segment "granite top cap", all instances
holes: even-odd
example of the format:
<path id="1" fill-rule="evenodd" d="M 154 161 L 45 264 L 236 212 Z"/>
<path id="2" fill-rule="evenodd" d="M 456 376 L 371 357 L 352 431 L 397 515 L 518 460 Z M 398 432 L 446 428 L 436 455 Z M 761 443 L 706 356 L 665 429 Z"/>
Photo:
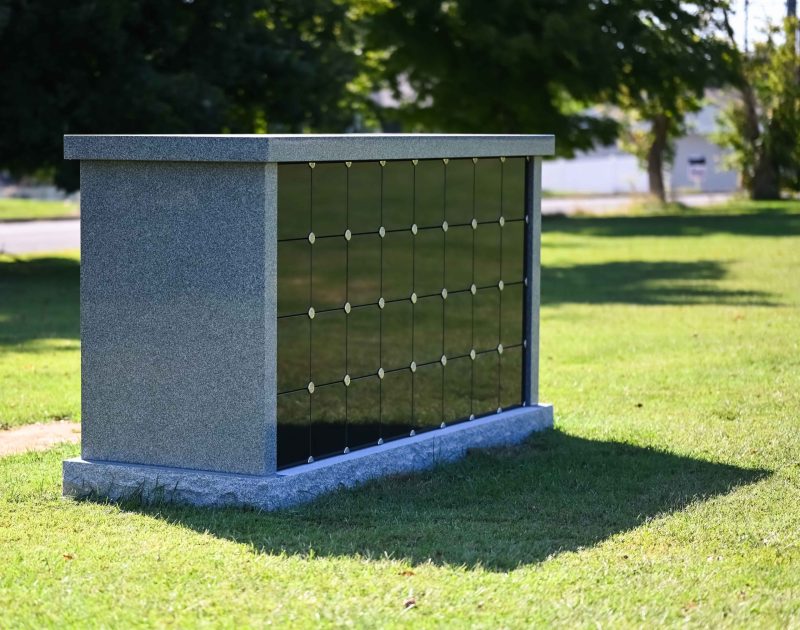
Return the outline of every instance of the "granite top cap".
<path id="1" fill-rule="evenodd" d="M 64 159 L 85 160 L 185 161 L 222 162 L 295 162 L 422 159 L 429 158 L 473 158 L 488 157 L 545 156 L 554 155 L 555 140 L 553 135 L 434 134 L 316 134 L 219 135 L 64 135 Z"/>

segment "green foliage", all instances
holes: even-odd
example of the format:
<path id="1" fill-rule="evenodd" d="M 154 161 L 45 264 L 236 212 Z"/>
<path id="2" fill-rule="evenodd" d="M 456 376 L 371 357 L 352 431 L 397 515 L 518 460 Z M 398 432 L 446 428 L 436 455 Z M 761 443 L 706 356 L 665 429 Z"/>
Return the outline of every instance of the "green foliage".
<path id="1" fill-rule="evenodd" d="M 673 0 L 668 2 L 640 2 L 640 11 L 632 20 L 638 24 L 635 38 L 620 53 L 622 70 L 619 75 L 620 81 L 607 96 L 608 100 L 636 111 L 642 120 L 652 120 L 659 115 L 667 115 L 670 134 L 680 131 L 684 113 L 698 110 L 706 88 L 724 83 L 730 76 L 727 66 L 733 53 L 728 43 L 719 36 L 729 0 L 696 0 L 692 2 Z"/>
<path id="2" fill-rule="evenodd" d="M 738 82 L 741 97 L 730 106 L 722 117 L 722 129 L 717 140 L 732 149 L 731 164 L 741 171 L 744 183 L 753 198 L 778 198 L 782 189 L 800 190 L 800 59 L 796 46 L 798 23 L 797 18 L 786 18 L 782 28 L 772 27 L 766 41 L 756 44 L 753 54 L 737 58 Z"/>
<path id="3" fill-rule="evenodd" d="M 389 55 L 384 64 L 384 77 L 396 88 L 406 79 L 418 96 L 416 101 L 407 105 L 398 115 L 410 128 L 468 132 L 544 132 L 557 134 L 559 151 L 586 148 L 597 138 L 608 139 L 614 136 L 615 123 L 578 112 L 613 81 L 611 67 L 605 55 L 613 47 L 599 27 L 612 21 L 603 4 L 548 2 L 458 0 L 439 3 L 422 0 L 396 0 L 392 5 L 372 17 L 368 41 L 373 48 L 389 50 Z"/>
<path id="4" fill-rule="evenodd" d="M 348 82 L 358 73 L 358 58 L 352 50 L 352 34 L 344 5 L 320 0 L 242 0 L 234 3 L 205 0 L 81 0 L 58 4 L 45 0 L 0 0 L 0 166 L 22 174 L 46 167 L 56 167 L 56 182 L 70 189 L 77 187 L 77 164 L 61 162 L 63 133 L 201 133 L 270 131 L 343 130 L 353 117 L 346 107 Z"/>
<path id="5" fill-rule="evenodd" d="M 732 52 L 728 43 L 719 36 L 723 27 L 728 0 L 698 0 L 694 2 L 654 2 L 650 11 L 641 13 L 638 17 L 646 27 L 635 41 L 633 52 L 648 51 L 647 55 L 631 54 L 624 64 L 619 87 L 609 97 L 609 101 L 618 103 L 625 113 L 621 146 L 637 157 L 648 171 L 650 192 L 665 203 L 666 197 L 663 176 L 664 166 L 672 161 L 674 154 L 674 140 L 687 132 L 685 116 L 701 108 L 704 92 L 709 87 L 722 85 L 730 76 L 729 66 Z"/>
<path id="6" fill-rule="evenodd" d="M 488 3 L 477 0 L 452 0 L 439 4 L 423 0 L 398 0 L 373 15 L 370 36 L 371 45 L 390 51 L 384 65 L 385 77 L 397 86 L 405 79 L 420 97 L 399 114 L 415 126 L 453 131 L 556 133 L 561 153 L 591 147 L 595 141 L 607 142 L 615 137 L 616 125 L 612 118 L 586 114 L 586 107 L 603 101 L 636 109 L 647 119 L 655 112 L 674 113 L 676 121 L 690 94 L 699 97 L 713 76 L 722 48 L 715 39 L 704 37 L 726 0 L 699 0 L 689 3 L 678 0 L 614 0 L 587 2 L 504 0 Z"/>

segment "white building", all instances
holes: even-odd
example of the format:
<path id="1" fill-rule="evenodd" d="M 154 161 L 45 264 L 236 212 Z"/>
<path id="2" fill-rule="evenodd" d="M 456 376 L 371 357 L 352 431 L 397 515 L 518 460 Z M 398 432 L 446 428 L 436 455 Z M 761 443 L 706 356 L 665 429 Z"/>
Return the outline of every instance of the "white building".
<path id="1" fill-rule="evenodd" d="M 738 172 L 726 168 L 721 162 L 726 150 L 713 143 L 710 138 L 715 129 L 720 110 L 720 98 L 714 98 L 696 114 L 690 116 L 688 121 L 691 132 L 677 141 L 674 161 L 665 175 L 668 194 L 682 192 L 733 192 L 739 187 Z M 648 180 L 646 171 L 640 166 L 636 158 L 615 146 L 609 146 L 578 154 L 575 158 L 545 161 L 543 165 L 543 180 L 548 191 L 591 194 L 624 194 L 648 192 Z"/>

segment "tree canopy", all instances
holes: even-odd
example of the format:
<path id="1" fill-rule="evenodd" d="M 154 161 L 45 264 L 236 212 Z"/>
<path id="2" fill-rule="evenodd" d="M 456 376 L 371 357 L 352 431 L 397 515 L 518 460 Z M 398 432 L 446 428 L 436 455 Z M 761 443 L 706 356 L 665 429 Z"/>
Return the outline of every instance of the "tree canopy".
<path id="1" fill-rule="evenodd" d="M 613 139 L 616 127 L 612 120 L 587 111 L 595 103 L 608 103 L 667 112 L 676 111 L 690 94 L 701 96 L 704 88 L 714 77 L 724 45 L 709 35 L 715 15 L 727 0 L 591 0 L 583 3 L 566 0 L 498 0 L 488 3 L 478 0 L 449 0 L 438 4 L 422 0 L 397 0 L 376 14 L 370 32 L 371 45 L 386 47 L 390 52 L 384 68 L 389 81 L 407 81 L 420 98 L 400 112 L 406 120 L 423 128 L 489 132 L 555 132 L 561 152 L 567 153 Z"/>
<path id="2" fill-rule="evenodd" d="M 66 4 L 44 0 L 0 0 L 0 167 L 19 174 L 45 169 L 65 188 L 77 187 L 77 165 L 61 161 L 64 133 L 192 133 L 292 131 L 345 131 L 354 126 L 354 117 L 366 113 L 369 121 L 400 122 L 405 130 L 465 132 L 555 133 L 559 152 L 566 155 L 617 139 L 620 119 L 608 115 L 608 104 L 628 112 L 629 119 L 640 121 L 630 145 L 647 164 L 652 186 L 663 192 L 662 166 L 669 158 L 671 139 L 683 129 L 683 115 L 698 108 L 704 89 L 729 81 L 736 57 L 730 43 L 718 37 L 720 17 L 730 0 L 495 0 L 489 4 L 481 0 L 159 0 L 75 0 Z M 415 96 L 396 110 L 367 112 L 365 96 L 388 84 L 400 95 L 407 86 Z"/>
<path id="3" fill-rule="evenodd" d="M 651 11 L 641 11 L 637 17 L 641 27 L 626 59 L 623 55 L 622 72 L 617 88 L 607 95 L 606 101 L 618 103 L 628 115 L 628 124 L 623 131 L 624 146 L 641 160 L 647 169 L 650 191 L 662 201 L 667 201 L 663 175 L 665 164 L 673 160 L 674 140 L 686 132 L 686 114 L 700 110 L 706 88 L 722 86 L 733 79 L 732 64 L 734 51 L 723 35 L 726 23 L 727 0 L 704 0 L 699 2 L 652 3 Z"/>
<path id="4" fill-rule="evenodd" d="M 734 82 L 739 91 L 740 98 L 734 101 L 724 114 L 718 140 L 732 150 L 730 162 L 740 170 L 744 184 L 753 199 L 778 199 L 783 188 L 800 189 L 800 57 L 798 53 L 798 20 L 791 10 L 781 26 L 771 25 L 766 40 L 757 44 L 750 54 L 736 54 L 734 66 L 737 72 Z"/>
<path id="5" fill-rule="evenodd" d="M 0 166 L 21 174 L 43 169 L 53 170 L 58 184 L 70 189 L 78 187 L 76 164 L 62 162 L 64 133 L 199 133 L 342 129 L 353 115 L 339 104 L 347 96 L 347 83 L 357 75 L 358 65 L 345 6 L 323 0 L 238 0 L 234 3 L 203 0 L 77 0 L 64 3 L 41 0 L 0 0 Z"/>

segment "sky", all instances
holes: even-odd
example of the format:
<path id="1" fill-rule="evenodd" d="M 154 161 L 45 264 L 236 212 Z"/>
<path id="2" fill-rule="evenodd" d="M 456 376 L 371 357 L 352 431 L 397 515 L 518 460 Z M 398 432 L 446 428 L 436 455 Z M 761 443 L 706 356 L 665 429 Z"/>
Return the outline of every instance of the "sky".
<path id="1" fill-rule="evenodd" d="M 776 23 L 784 17 L 786 9 L 785 0 L 750 0 L 749 19 L 749 25 L 747 32 L 751 43 L 763 39 L 763 32 L 765 25 L 771 21 Z M 735 12 L 731 19 L 738 45 L 743 48 L 745 32 L 745 23 L 744 14 L 745 0 L 733 0 L 732 4 Z"/>

